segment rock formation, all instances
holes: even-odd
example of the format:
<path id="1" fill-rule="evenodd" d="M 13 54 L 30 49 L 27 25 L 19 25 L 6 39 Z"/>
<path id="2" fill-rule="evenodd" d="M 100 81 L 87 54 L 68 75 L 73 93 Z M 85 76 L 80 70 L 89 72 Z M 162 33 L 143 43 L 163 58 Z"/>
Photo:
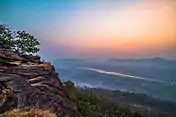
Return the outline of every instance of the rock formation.
<path id="1" fill-rule="evenodd" d="M 58 116 L 61 117 L 80 117 L 79 113 L 76 109 L 76 107 L 73 102 L 72 102 L 64 91 L 62 87 L 62 83 L 58 77 L 58 75 L 55 71 L 54 67 L 49 63 L 40 61 L 40 57 L 29 55 L 20 55 L 16 53 L 5 50 L 0 50 L 0 114 L 15 109 L 31 108 L 48 109 L 50 110 Z"/>

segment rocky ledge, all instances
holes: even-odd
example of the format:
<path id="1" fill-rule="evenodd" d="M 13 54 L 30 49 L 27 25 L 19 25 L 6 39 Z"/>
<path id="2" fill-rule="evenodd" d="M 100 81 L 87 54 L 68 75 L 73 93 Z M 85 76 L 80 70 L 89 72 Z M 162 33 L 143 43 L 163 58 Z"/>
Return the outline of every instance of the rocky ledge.
<path id="1" fill-rule="evenodd" d="M 5 50 L 0 49 L 0 54 L 0 114 L 15 109 L 36 108 L 41 109 L 50 110 L 58 116 L 61 117 L 80 117 L 79 113 L 76 109 L 76 107 L 69 97 L 64 91 L 62 87 L 62 83 L 58 77 L 58 75 L 55 71 L 54 67 L 49 63 L 40 61 L 40 57 L 36 56 L 28 55 L 20 55 L 20 54 Z"/>

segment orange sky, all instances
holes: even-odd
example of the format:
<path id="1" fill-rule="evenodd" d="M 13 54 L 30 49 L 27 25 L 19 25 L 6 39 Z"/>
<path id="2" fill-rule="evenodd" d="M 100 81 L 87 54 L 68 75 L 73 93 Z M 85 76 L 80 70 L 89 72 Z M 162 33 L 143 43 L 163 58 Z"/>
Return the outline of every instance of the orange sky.
<path id="1" fill-rule="evenodd" d="M 116 7 L 107 9 L 101 8 L 82 8 L 81 12 L 79 10 L 75 12 L 69 17 L 65 21 L 68 25 L 59 25 L 58 30 L 61 34 L 55 35 L 54 42 L 57 43 L 68 44 L 74 48 L 78 53 L 87 53 L 93 56 L 103 52 L 107 53 L 111 53 L 115 57 L 119 57 L 120 54 L 122 58 L 123 57 L 135 57 L 165 56 L 173 56 L 173 51 L 176 50 L 176 2 L 169 0 L 143 0 L 136 2 L 116 8 Z M 55 39 L 59 37 L 59 41 Z M 93 5 L 96 6 L 97 4 Z"/>
<path id="2" fill-rule="evenodd" d="M 140 51 L 144 52 L 149 50 L 150 51 L 161 51 L 164 49 L 176 49 L 176 7 L 175 3 L 166 1 L 162 0 L 164 1 L 156 2 L 140 2 L 133 5 L 132 6 L 121 9 L 120 13 L 116 15 L 116 13 L 113 14 L 114 16 L 104 19 L 103 24 L 102 22 L 101 27 L 97 27 L 97 32 L 93 35 L 89 35 L 91 36 L 86 39 L 86 43 L 84 39 L 82 43 L 82 48 L 86 48 L 86 50 L 100 50 L 98 51 L 104 50 L 108 51 L 107 50 L 116 52 L 120 51 L 126 53 L 130 51 L 135 53 L 136 52 L 140 52 Z"/>

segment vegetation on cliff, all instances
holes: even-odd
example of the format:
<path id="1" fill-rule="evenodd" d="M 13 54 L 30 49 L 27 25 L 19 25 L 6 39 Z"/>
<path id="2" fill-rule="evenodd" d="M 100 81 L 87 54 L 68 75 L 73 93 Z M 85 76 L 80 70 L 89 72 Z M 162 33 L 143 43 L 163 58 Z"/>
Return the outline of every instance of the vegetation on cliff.
<path id="1" fill-rule="evenodd" d="M 20 53 L 36 53 L 40 50 L 39 49 L 38 45 L 40 44 L 35 37 L 28 33 L 24 31 L 15 31 L 10 28 L 9 27 L 4 25 L 0 25 L 0 48 L 2 49 L 6 49 Z"/>
<path id="2" fill-rule="evenodd" d="M 176 103 L 168 101 L 161 100 L 150 97 L 144 94 L 139 94 L 127 92 L 122 92 L 117 90 L 113 91 L 104 89 L 94 88 L 89 88 L 85 87 L 83 88 L 79 87 L 75 87 L 73 82 L 69 81 L 63 83 L 63 86 L 66 91 L 67 95 L 75 102 L 79 112 L 84 116 L 82 117 L 175 117 L 176 115 L 175 111 L 176 109 Z"/>
<path id="3" fill-rule="evenodd" d="M 83 91 L 85 90 L 80 90 L 75 87 L 73 82 L 69 81 L 68 81 L 64 83 L 63 82 L 63 86 L 65 90 L 71 99 L 76 103 L 78 110 L 82 115 L 84 117 L 141 117 L 143 116 L 139 113 L 130 111 L 128 108 L 124 108 L 119 106 L 115 103 L 113 103 L 104 98 L 100 95 L 94 93 Z"/>

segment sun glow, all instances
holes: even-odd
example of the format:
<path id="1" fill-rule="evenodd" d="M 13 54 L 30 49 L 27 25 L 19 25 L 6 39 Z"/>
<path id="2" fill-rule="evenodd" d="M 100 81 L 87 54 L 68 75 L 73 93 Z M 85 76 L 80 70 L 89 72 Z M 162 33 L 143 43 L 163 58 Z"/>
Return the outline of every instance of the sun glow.
<path id="1" fill-rule="evenodd" d="M 175 5 L 170 3 L 170 4 L 166 2 L 152 2 L 147 4 L 141 3 L 139 3 L 133 6 L 129 7 L 125 9 L 121 9 L 121 10 L 122 11 L 113 13 L 112 16 L 104 19 L 102 24 L 101 27 L 97 27 L 96 33 L 95 33 L 85 40 L 88 42 L 82 43 L 82 44 L 86 49 L 87 50 L 91 49 L 100 50 L 106 50 L 119 51 L 119 50 L 124 52 L 129 51 L 141 51 L 149 49 L 150 50 L 161 50 L 161 49 L 170 47 L 171 48 L 176 48 L 176 26 Z"/>
<path id="2" fill-rule="evenodd" d="M 54 46 L 59 52 L 54 52 L 54 55 L 58 53 L 58 57 L 61 52 L 63 56 L 68 55 L 72 56 L 89 57 L 99 56 L 118 57 L 151 57 L 155 56 L 162 57 L 172 58 L 176 59 L 176 53 L 174 52 L 176 49 L 176 0 L 108 0 L 82 0 L 76 2 L 58 2 L 58 4 L 53 3 L 45 5 L 51 10 L 44 10 L 44 5 L 38 5 L 42 8 L 39 11 L 38 7 L 30 6 L 35 8 L 33 10 L 29 10 L 26 6 L 24 9 L 22 4 L 15 7 L 11 7 L 15 10 L 19 10 L 13 8 L 20 8 L 25 10 L 19 12 L 24 16 L 16 17 L 19 15 L 14 15 L 9 18 L 16 16 L 13 21 L 16 21 L 18 18 L 19 25 L 25 24 L 25 22 L 32 22 L 28 28 L 31 26 L 31 31 L 35 32 L 39 39 L 41 39 L 44 44 L 41 44 L 42 48 L 45 48 L 45 50 L 50 50 Z M 27 14 L 31 14 L 33 12 L 34 16 L 28 17 L 23 17 Z M 52 47 L 49 47 L 50 44 Z"/>

